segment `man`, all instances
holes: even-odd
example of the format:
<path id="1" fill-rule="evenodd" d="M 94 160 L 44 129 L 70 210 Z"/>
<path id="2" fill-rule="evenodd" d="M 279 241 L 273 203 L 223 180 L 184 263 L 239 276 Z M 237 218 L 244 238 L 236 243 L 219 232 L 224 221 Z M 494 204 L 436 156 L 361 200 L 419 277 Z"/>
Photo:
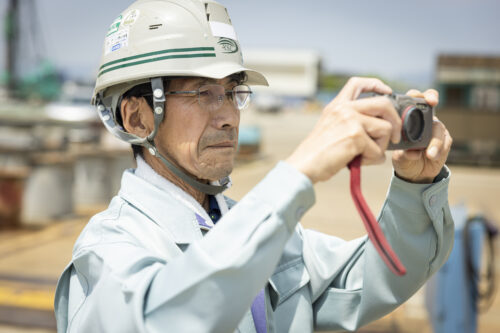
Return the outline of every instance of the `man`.
<path id="1" fill-rule="evenodd" d="M 132 144 L 137 161 L 137 169 L 124 172 L 120 193 L 111 201 L 108 209 L 92 218 L 75 244 L 72 260 L 60 278 L 56 294 L 55 308 L 59 332 L 310 332 L 314 329 L 355 329 L 388 313 L 411 296 L 447 259 L 453 240 L 453 225 L 447 203 L 448 170 L 444 165 L 451 143 L 451 137 L 442 123 L 435 120 L 432 141 L 425 151 L 398 151 L 393 154 L 394 176 L 380 218 L 386 237 L 408 270 L 404 277 L 394 276 L 384 264 L 366 237 L 347 242 L 334 237 L 303 229 L 297 222 L 314 203 L 313 184 L 329 179 L 359 154 L 364 164 L 381 163 L 389 141 L 400 142 L 401 120 L 387 97 L 356 99 L 361 92 L 391 93 L 391 89 L 377 79 L 352 78 L 324 111 L 315 128 L 286 161 L 281 162 L 237 204 L 221 194 L 228 186 L 236 151 L 240 111 L 248 104 L 251 84 L 268 84 L 262 75 L 243 67 L 239 44 L 225 8 L 212 0 L 140 0 L 131 5 L 111 26 L 107 36 L 93 100 L 107 129 L 123 140 Z M 411 90 L 410 95 L 424 97 L 431 106 L 438 103 L 437 92 L 430 90 L 423 93 Z"/>

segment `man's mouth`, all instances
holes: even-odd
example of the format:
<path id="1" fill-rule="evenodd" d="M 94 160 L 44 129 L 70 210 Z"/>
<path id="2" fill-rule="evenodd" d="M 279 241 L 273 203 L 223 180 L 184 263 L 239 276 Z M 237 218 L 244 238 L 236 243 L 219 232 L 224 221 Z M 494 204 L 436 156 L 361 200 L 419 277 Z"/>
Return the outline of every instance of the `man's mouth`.
<path id="1" fill-rule="evenodd" d="M 231 141 L 225 141 L 227 142 L 223 142 L 211 145 L 208 145 L 207 148 L 235 148 L 235 142 Z"/>

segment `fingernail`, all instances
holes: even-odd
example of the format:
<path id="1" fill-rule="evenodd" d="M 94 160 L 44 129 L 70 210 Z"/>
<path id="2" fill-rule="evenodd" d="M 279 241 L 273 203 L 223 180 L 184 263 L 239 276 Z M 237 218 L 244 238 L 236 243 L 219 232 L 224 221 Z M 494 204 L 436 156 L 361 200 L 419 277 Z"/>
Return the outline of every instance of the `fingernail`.
<path id="1" fill-rule="evenodd" d="M 430 157 L 434 159 L 437 155 L 438 151 L 437 147 L 434 146 L 429 149 L 428 154 Z"/>
<path id="2" fill-rule="evenodd" d="M 428 103 L 435 104 L 439 103 L 438 102 L 438 97 L 434 94 L 427 94 L 425 99 L 426 99 Z"/>

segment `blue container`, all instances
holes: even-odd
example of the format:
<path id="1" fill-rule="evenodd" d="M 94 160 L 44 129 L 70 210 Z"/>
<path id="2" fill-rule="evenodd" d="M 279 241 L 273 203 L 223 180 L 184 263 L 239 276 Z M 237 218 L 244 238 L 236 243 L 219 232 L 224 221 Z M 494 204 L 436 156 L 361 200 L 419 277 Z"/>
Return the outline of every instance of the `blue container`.
<path id="1" fill-rule="evenodd" d="M 485 225 L 480 217 L 467 223 L 468 217 L 465 205 L 461 205 L 451 208 L 452 215 L 455 225 L 455 241 L 452 251 L 448 260 L 438 272 L 428 281 L 426 291 L 426 304 L 433 329 L 435 333 L 473 333 L 477 331 L 477 283 L 471 276 L 466 257 L 470 257 L 472 267 L 478 272 L 481 260 L 481 253 L 486 233 Z"/>

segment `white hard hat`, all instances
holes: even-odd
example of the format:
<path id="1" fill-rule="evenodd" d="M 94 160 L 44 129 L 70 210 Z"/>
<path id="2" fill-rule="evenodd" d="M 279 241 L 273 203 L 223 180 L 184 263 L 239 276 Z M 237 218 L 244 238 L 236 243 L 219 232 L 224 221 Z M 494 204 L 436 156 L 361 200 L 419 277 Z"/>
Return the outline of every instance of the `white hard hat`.
<path id="1" fill-rule="evenodd" d="M 202 184 L 189 177 L 158 153 L 153 141 L 164 115 L 164 104 L 165 100 L 162 77 L 202 77 L 220 79 L 236 73 L 243 73 L 247 85 L 268 85 L 267 81 L 262 74 L 244 67 L 241 49 L 226 8 L 217 2 L 210 0 L 138 0 L 128 8 L 111 24 L 105 39 L 97 80 L 91 103 L 97 105 L 99 115 L 108 130 L 118 138 L 129 143 L 144 146 L 154 155 L 161 159 L 173 172 L 196 188 L 208 194 L 221 192 L 210 185 Z M 151 82 L 154 103 L 155 129 L 147 138 L 141 138 L 126 132 L 117 121 L 117 113 L 122 95 L 136 85 Z"/>
<path id="2" fill-rule="evenodd" d="M 122 13 L 111 25 L 106 36 L 93 98 L 94 104 L 97 94 L 107 97 L 109 93 L 124 92 L 137 84 L 147 82 L 151 77 L 185 76 L 204 77 L 220 79 L 235 73 L 244 72 L 247 78 L 246 85 L 267 85 L 267 81 L 262 74 L 244 67 L 240 46 L 226 8 L 217 2 L 209 0 L 138 0 Z"/>

